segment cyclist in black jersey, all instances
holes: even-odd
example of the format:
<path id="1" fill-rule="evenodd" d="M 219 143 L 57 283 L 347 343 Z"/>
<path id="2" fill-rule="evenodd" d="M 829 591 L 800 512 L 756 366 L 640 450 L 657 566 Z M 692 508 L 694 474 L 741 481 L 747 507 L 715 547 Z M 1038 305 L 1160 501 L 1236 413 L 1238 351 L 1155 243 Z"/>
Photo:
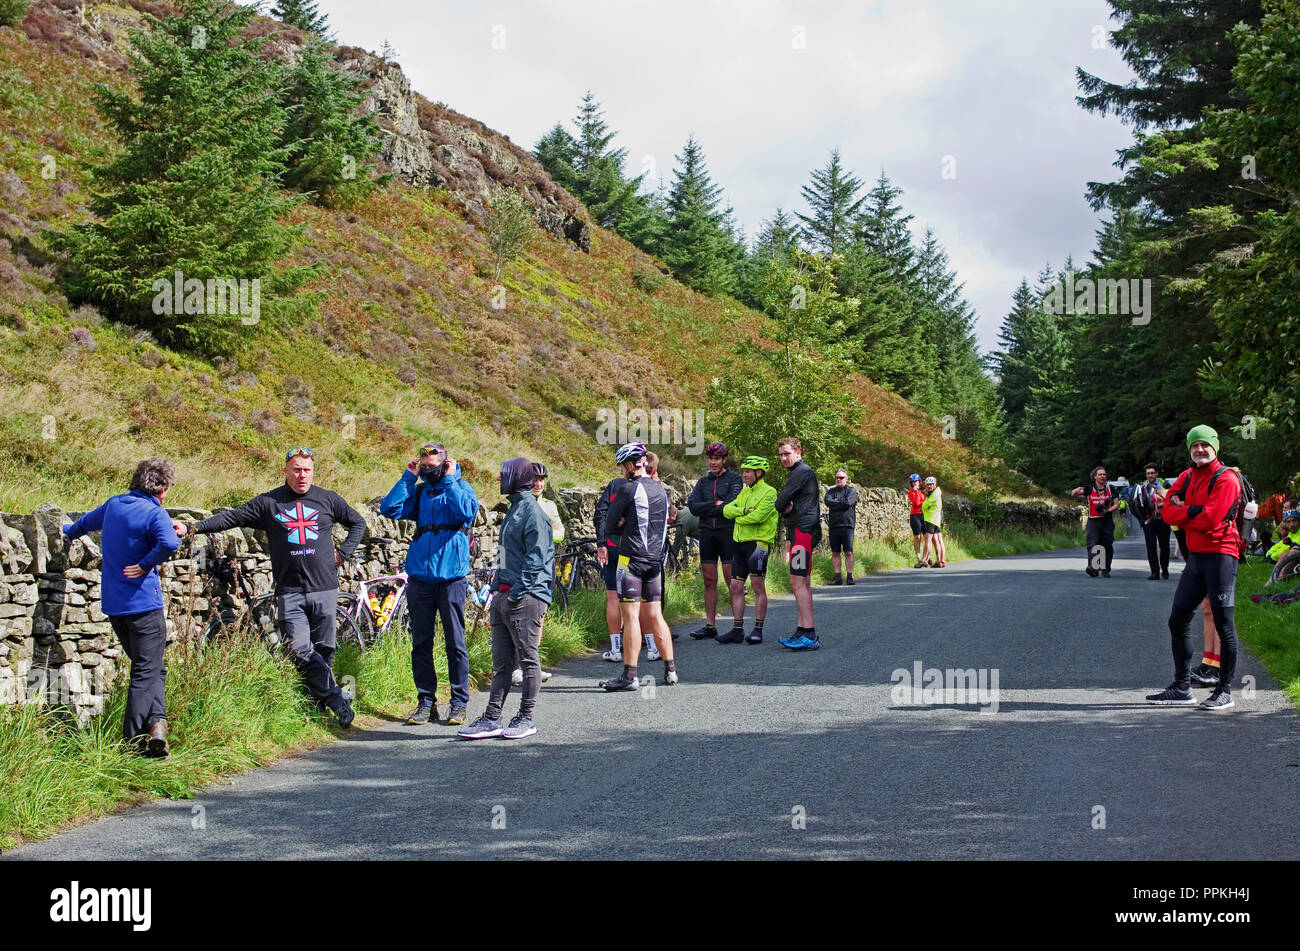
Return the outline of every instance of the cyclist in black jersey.
<path id="1" fill-rule="evenodd" d="M 671 638 L 663 636 L 654 614 L 661 614 L 663 575 L 663 552 L 667 534 L 668 506 L 667 492 L 661 484 L 645 475 L 647 448 L 642 443 L 628 443 L 618 449 L 616 460 L 623 468 L 626 480 L 610 503 L 605 518 L 607 532 L 618 532 L 620 539 L 617 563 L 617 586 L 623 631 L 624 665 L 621 676 L 598 684 L 608 691 L 632 690 L 637 686 L 637 662 L 641 646 L 642 602 L 646 602 L 653 624 L 648 628 L 659 636 L 658 648 L 664 659 L 666 684 L 675 684 L 678 678 L 672 654 Z"/>

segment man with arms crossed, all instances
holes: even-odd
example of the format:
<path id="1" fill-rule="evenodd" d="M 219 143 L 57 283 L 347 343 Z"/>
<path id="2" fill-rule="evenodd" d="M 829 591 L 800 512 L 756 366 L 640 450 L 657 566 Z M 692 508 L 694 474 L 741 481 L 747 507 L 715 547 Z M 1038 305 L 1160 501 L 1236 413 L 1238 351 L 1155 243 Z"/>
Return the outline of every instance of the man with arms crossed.
<path id="1" fill-rule="evenodd" d="M 706 448 L 707 472 L 695 485 L 688 500 L 689 511 L 700 519 L 699 541 L 700 569 L 704 581 L 706 621 L 704 626 L 690 635 L 697 640 L 717 637 L 716 616 L 718 597 L 718 561 L 721 561 L 724 580 L 729 589 L 731 576 L 731 561 L 734 553 L 733 522 L 722 514 L 725 506 L 739 495 L 744 486 L 740 476 L 726 467 L 728 448 L 723 442 L 712 442 Z"/>
<path id="2" fill-rule="evenodd" d="M 820 643 L 816 633 L 810 579 L 813 552 L 821 539 L 820 498 L 818 480 L 812 469 L 802 459 L 802 446 L 797 438 L 788 436 L 778 442 L 778 456 L 788 473 L 786 483 L 774 503 L 776 511 L 785 517 L 789 544 L 788 558 L 791 590 L 796 600 L 798 619 L 797 631 L 791 636 L 778 638 L 778 644 L 793 650 L 819 650 Z"/>

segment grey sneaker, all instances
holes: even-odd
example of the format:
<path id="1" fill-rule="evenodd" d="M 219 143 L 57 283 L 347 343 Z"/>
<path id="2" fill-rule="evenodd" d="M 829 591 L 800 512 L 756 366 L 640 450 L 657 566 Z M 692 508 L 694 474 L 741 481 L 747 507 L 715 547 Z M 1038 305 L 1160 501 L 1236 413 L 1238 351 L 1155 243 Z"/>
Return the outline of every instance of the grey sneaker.
<path id="1" fill-rule="evenodd" d="M 458 732 L 458 736 L 465 739 L 474 739 L 495 737 L 502 735 L 503 729 L 500 720 L 493 720 L 483 715 L 472 724 Z"/>
<path id="2" fill-rule="evenodd" d="M 407 725 L 422 725 L 437 720 L 437 711 L 434 704 L 426 700 L 423 700 L 418 703 L 417 708 L 405 718 Z"/>
<path id="3" fill-rule="evenodd" d="M 1199 704 L 1199 709 L 1204 710 L 1217 712 L 1229 709 L 1235 706 L 1235 704 L 1230 693 L 1222 690 L 1214 690 L 1208 698 Z"/>
<path id="4" fill-rule="evenodd" d="M 532 717 L 527 717 L 520 713 L 513 718 L 507 728 L 498 734 L 505 739 L 517 739 L 527 737 L 538 733 Z"/>
<path id="5" fill-rule="evenodd" d="M 1175 685 L 1171 685 L 1160 693 L 1148 695 L 1145 700 L 1150 704 L 1168 706 L 1194 706 L 1198 703 L 1189 691 L 1179 691 Z"/>
<path id="6" fill-rule="evenodd" d="M 468 716 L 467 709 L 463 706 L 453 704 L 450 709 L 447 721 L 448 725 L 465 725 L 468 721 Z"/>

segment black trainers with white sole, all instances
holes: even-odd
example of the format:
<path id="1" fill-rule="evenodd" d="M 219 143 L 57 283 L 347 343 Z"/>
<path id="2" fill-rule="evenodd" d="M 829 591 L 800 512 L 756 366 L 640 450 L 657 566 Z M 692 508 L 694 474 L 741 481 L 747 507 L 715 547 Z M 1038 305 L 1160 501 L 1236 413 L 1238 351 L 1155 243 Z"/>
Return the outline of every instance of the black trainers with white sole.
<path id="1" fill-rule="evenodd" d="M 1193 706 L 1198 703 L 1189 690 L 1181 692 L 1176 685 L 1171 685 L 1160 693 L 1146 696 L 1146 702 L 1153 705 L 1172 706 Z"/>

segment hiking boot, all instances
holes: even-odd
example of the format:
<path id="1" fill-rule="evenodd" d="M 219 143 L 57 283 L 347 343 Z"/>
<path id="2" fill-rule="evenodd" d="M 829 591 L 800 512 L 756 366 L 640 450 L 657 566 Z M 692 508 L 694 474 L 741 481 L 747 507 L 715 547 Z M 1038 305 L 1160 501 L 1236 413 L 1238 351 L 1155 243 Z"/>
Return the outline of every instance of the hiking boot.
<path id="1" fill-rule="evenodd" d="M 1090 567 L 1085 568 L 1085 572 L 1088 576 L 1093 577 L 1098 577 L 1100 573 L 1097 569 Z"/>
<path id="2" fill-rule="evenodd" d="M 750 631 L 745 637 L 745 643 L 753 645 L 761 644 L 763 640 L 763 630 L 755 628 Z"/>
<path id="3" fill-rule="evenodd" d="M 437 713 L 436 706 L 431 702 L 427 700 L 421 700 L 414 711 L 407 716 L 406 721 L 406 725 L 421 725 L 437 720 Z"/>
<path id="4" fill-rule="evenodd" d="M 733 627 L 729 632 L 718 634 L 715 639 L 717 643 L 724 644 L 738 644 L 744 642 L 744 633 L 743 628 Z"/>
<path id="5" fill-rule="evenodd" d="M 533 719 L 520 713 L 511 720 L 507 728 L 500 733 L 500 737 L 506 739 L 517 739 L 535 735 L 537 731 Z"/>
<path id="6" fill-rule="evenodd" d="M 337 721 L 340 727 L 345 729 L 350 727 L 355 718 L 355 714 L 350 702 L 344 698 L 340 703 L 336 710 Z"/>
<path id="7" fill-rule="evenodd" d="M 452 704 L 447 720 L 447 725 L 465 725 L 468 721 L 468 712 L 465 706 Z M 435 708 L 435 719 L 436 717 L 436 706 Z"/>
<path id="8" fill-rule="evenodd" d="M 457 736 L 466 739 L 476 739 L 500 736 L 504 730 L 499 720 L 493 720 L 484 715 L 478 718 L 475 722 L 464 729 L 458 731 Z"/>
<path id="9" fill-rule="evenodd" d="M 606 681 L 599 682 L 598 686 L 604 689 L 608 692 L 625 691 L 636 689 L 638 685 L 637 679 L 628 677 L 624 674 L 621 674 L 616 678 Z"/>
<path id="10" fill-rule="evenodd" d="M 154 721 L 148 728 L 148 737 L 143 755 L 149 758 L 157 758 L 161 759 L 169 757 L 169 746 L 167 738 L 167 721 L 164 717 Z"/>
<path id="11" fill-rule="evenodd" d="M 1180 691 L 1174 683 L 1158 694 L 1147 695 L 1146 702 L 1153 705 L 1172 706 L 1194 706 L 1197 702 L 1190 691 Z"/>
<path id="12" fill-rule="evenodd" d="M 1226 710 L 1235 706 L 1235 704 L 1230 693 L 1220 689 L 1215 689 L 1208 698 L 1199 704 L 1199 709 L 1216 712 Z"/>
<path id="13" fill-rule="evenodd" d="M 1190 678 L 1193 683 L 1203 686 L 1209 686 L 1218 687 L 1220 680 L 1219 669 L 1203 663 L 1191 671 Z"/>
<path id="14" fill-rule="evenodd" d="M 690 633 L 691 638 L 698 640 L 716 638 L 719 633 L 715 625 L 709 625 L 707 624 L 699 629 Z"/>

